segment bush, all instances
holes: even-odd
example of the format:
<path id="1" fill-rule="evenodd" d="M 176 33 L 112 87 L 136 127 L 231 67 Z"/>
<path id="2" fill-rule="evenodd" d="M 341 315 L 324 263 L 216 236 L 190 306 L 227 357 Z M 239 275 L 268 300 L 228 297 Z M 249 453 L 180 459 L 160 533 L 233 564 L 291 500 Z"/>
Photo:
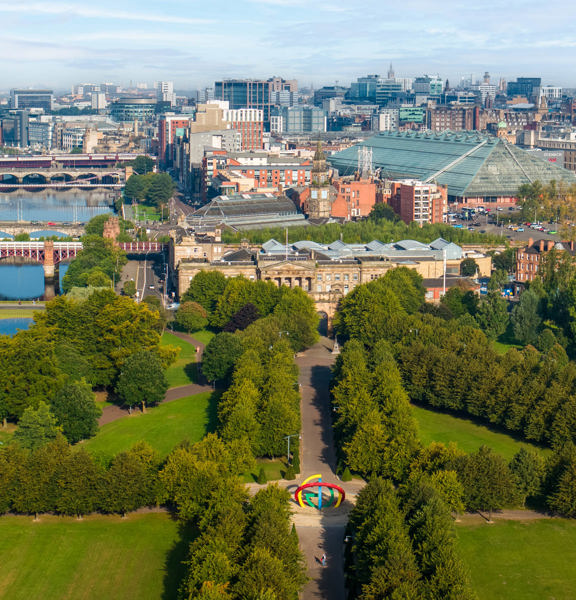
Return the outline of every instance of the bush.
<path id="1" fill-rule="evenodd" d="M 298 450 L 294 452 L 294 458 L 293 456 L 292 466 L 296 474 L 299 474 L 301 470 L 300 465 L 300 461 L 299 452 Z"/>
<path id="2" fill-rule="evenodd" d="M 295 473 L 293 465 L 289 465 L 287 468 L 286 473 L 285 471 L 284 479 L 289 480 L 294 480 L 296 477 L 296 473 Z"/>
<path id="3" fill-rule="evenodd" d="M 257 483 L 263 485 L 267 483 L 268 481 L 265 471 L 263 467 L 260 467 L 260 469 L 257 478 Z"/>
<path id="4" fill-rule="evenodd" d="M 352 480 L 352 476 L 349 468 L 347 467 L 346 466 L 344 470 L 342 473 L 341 477 L 341 481 L 346 482 L 348 482 Z"/>

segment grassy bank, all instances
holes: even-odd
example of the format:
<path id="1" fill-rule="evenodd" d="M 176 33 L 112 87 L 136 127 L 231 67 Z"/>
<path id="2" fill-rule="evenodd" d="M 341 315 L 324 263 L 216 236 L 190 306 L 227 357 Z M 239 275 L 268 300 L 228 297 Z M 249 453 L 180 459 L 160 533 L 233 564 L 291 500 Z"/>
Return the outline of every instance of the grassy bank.
<path id="1" fill-rule="evenodd" d="M 180 353 L 176 361 L 167 370 L 166 375 L 170 388 L 187 385 L 198 381 L 196 363 L 196 351 L 194 345 L 186 341 L 181 339 L 169 332 L 165 332 L 162 336 L 161 341 L 161 345 L 168 345 L 180 348 Z"/>
<path id="2" fill-rule="evenodd" d="M 43 515 L 38 523 L 30 517 L 6 516 L 0 518 L 0 597 L 12 600 L 28 600 L 32 599 L 53 600 L 72 599 L 95 600 L 118 598 L 137 598 L 141 600 L 164 600 L 175 599 L 180 575 L 180 563 L 185 557 L 185 549 L 177 545 L 179 525 L 166 514 L 134 514 L 125 519 L 111 516 L 91 516 L 81 520 Z"/>
<path id="3" fill-rule="evenodd" d="M 470 571 L 474 588 L 480 600 L 527 600 L 568 599 L 576 597 L 576 571 L 574 567 L 576 560 L 576 520 L 544 519 L 532 521 L 497 521 L 493 524 L 461 525 L 456 528 L 461 555 Z"/>
<path id="4" fill-rule="evenodd" d="M 146 441 L 164 457 L 182 440 L 199 441 L 206 433 L 214 431 L 216 426 L 216 407 L 217 397 L 215 393 L 206 392 L 159 405 L 150 409 L 144 414 L 136 410 L 132 415 L 102 426 L 96 436 L 83 444 L 85 448 L 96 455 L 108 458 L 128 449 L 137 441 Z"/>
<path id="5" fill-rule="evenodd" d="M 482 425 L 477 424 L 470 420 L 419 407 L 413 406 L 414 415 L 419 424 L 420 438 L 425 445 L 434 441 L 443 443 L 456 442 L 465 452 L 474 452 L 482 445 L 488 445 L 496 452 L 502 455 L 509 460 L 523 447 L 537 447 L 525 442 L 517 440 L 507 434 L 494 431 Z M 549 451 L 545 449 L 540 450 L 545 453 Z"/>

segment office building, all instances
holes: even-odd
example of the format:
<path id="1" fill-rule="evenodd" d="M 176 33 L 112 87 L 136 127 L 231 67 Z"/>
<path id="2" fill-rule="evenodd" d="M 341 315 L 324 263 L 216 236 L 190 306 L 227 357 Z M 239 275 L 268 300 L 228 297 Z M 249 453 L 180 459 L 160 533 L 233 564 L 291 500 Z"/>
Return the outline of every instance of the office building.
<path id="1" fill-rule="evenodd" d="M 404 222 L 408 224 L 415 222 L 421 225 L 445 222 L 447 210 L 447 187 L 431 183 L 425 183 L 421 181 L 408 179 L 391 182 L 391 195 L 388 203 Z"/>
<path id="2" fill-rule="evenodd" d="M 167 103 L 172 107 L 176 105 L 176 96 L 174 92 L 174 87 L 173 82 L 169 81 L 158 81 L 155 85 L 156 89 L 156 93 L 158 102 Z"/>
<path id="3" fill-rule="evenodd" d="M 508 82 L 507 87 L 507 95 L 510 97 L 522 97 L 532 100 L 541 86 L 541 78 L 532 78 L 520 77 L 514 82 Z"/>
<path id="4" fill-rule="evenodd" d="M 12 89 L 10 93 L 10 107 L 13 109 L 41 109 L 47 112 L 51 112 L 53 105 L 53 90 L 30 90 Z"/>
<path id="5" fill-rule="evenodd" d="M 156 99 L 140 97 L 123 97 L 113 102 L 110 108 L 111 116 L 114 120 L 122 122 L 139 121 L 147 121 L 151 120 L 155 113 L 157 103 Z"/>
<path id="6" fill-rule="evenodd" d="M 94 110 L 102 111 L 106 109 L 107 105 L 106 94 L 100 91 L 95 91 L 91 93 L 91 108 Z"/>
<path id="7" fill-rule="evenodd" d="M 230 127 L 240 132 L 242 141 L 242 150 L 259 150 L 263 148 L 263 141 L 264 123 L 263 110 L 250 108 L 244 108 L 240 109 L 229 109 L 223 111 L 223 120 L 228 123 Z"/>
<path id="8" fill-rule="evenodd" d="M 326 115 L 324 111 L 318 107 L 302 105 L 303 106 L 283 107 L 274 110 L 274 115 L 281 117 L 280 121 L 275 122 L 275 127 L 282 127 L 280 133 L 292 134 L 317 133 L 326 131 Z"/>

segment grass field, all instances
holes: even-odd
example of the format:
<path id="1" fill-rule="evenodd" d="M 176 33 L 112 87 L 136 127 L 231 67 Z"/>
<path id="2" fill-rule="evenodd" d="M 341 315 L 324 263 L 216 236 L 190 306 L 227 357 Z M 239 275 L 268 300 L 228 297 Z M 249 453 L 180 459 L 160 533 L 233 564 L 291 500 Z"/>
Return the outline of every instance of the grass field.
<path id="1" fill-rule="evenodd" d="M 0 319 L 23 318 L 34 318 L 34 312 L 38 309 L 19 308 L 9 309 L 0 309 Z"/>
<path id="2" fill-rule="evenodd" d="M 147 413 L 134 412 L 132 416 L 123 418 L 103 426 L 95 437 L 85 442 L 84 447 L 92 453 L 102 457 L 109 458 L 120 452 L 128 449 L 137 441 L 146 441 L 164 457 L 180 442 L 187 439 L 193 442 L 200 440 L 206 433 L 216 430 L 216 394 L 206 392 L 159 405 L 148 409 Z"/>
<path id="3" fill-rule="evenodd" d="M 243 483 L 252 483 L 256 482 L 261 467 L 263 467 L 268 481 L 274 481 L 282 478 L 287 468 L 285 462 L 280 459 L 273 460 L 263 459 L 257 459 L 256 467 L 252 473 L 245 473 L 242 477 Z"/>
<path id="4" fill-rule="evenodd" d="M 190 334 L 193 338 L 206 345 L 210 342 L 211 339 L 215 336 L 214 332 L 204 329 Z"/>
<path id="5" fill-rule="evenodd" d="M 151 207 L 142 205 L 138 205 L 134 207 L 135 219 L 139 221 L 160 221 L 161 215 L 160 211 L 155 207 Z"/>
<path id="6" fill-rule="evenodd" d="M 482 445 L 489 446 L 496 452 L 509 459 L 523 447 L 535 447 L 528 443 L 519 441 L 504 433 L 495 432 L 484 426 L 476 424 L 470 420 L 456 417 L 424 408 L 413 406 L 414 415 L 418 422 L 421 442 L 426 445 L 433 441 L 446 443 L 455 441 L 465 452 L 474 452 Z M 539 449 L 546 454 L 547 449 Z"/>
<path id="7" fill-rule="evenodd" d="M 181 576 L 180 563 L 185 557 L 185 544 L 179 543 L 178 524 L 166 514 L 134 514 L 126 518 L 106 516 L 90 516 L 81 521 L 70 518 L 43 516 L 36 524 L 31 517 L 2 516 L 0 522 L 0 598 L 15 600 L 41 599 L 46 600 L 93 600 L 131 598 L 142 600 L 171 600 L 177 598 L 177 587 Z"/>
<path id="8" fill-rule="evenodd" d="M 512 348 L 521 349 L 522 347 L 521 345 L 513 343 L 509 343 L 500 341 L 492 340 L 491 344 L 497 353 L 501 354 L 505 354 Z"/>
<path id="9" fill-rule="evenodd" d="M 181 339 L 169 332 L 165 332 L 162 336 L 161 341 L 161 345 L 168 345 L 175 346 L 180 348 L 180 353 L 177 360 L 167 370 L 166 375 L 170 388 L 174 387 L 183 386 L 197 381 L 196 354 L 195 347 L 191 344 Z"/>
<path id="10" fill-rule="evenodd" d="M 576 520 L 543 519 L 532 521 L 497 521 L 493 524 L 461 525 L 456 527 L 462 557 L 469 567 L 474 587 L 480 600 L 566 600 L 576 598 Z"/>

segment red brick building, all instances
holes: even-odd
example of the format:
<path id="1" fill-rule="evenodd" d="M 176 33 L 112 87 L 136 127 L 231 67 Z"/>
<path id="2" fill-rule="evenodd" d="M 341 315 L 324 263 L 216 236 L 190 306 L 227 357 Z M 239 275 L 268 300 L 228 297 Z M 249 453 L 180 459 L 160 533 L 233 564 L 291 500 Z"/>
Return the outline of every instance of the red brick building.
<path id="1" fill-rule="evenodd" d="M 182 133 L 190 126 L 190 117 L 184 117 L 181 115 L 164 115 L 160 117 L 158 127 L 158 159 L 161 165 L 171 164 L 173 160 L 172 151 L 175 138 L 178 134 Z"/>
<path id="2" fill-rule="evenodd" d="M 573 241 L 558 243 L 552 240 L 545 240 L 543 239 L 534 241 L 530 239 L 527 246 L 518 249 L 516 257 L 516 280 L 519 282 L 525 282 L 534 280 L 545 255 L 554 248 L 560 251 L 568 251 L 573 257 L 575 253 L 575 245 Z"/>
<path id="3" fill-rule="evenodd" d="M 377 185 L 372 179 L 341 179 L 335 180 L 332 184 L 336 190 L 336 197 L 332 205 L 331 216 L 349 220 L 368 216 L 376 201 Z"/>

